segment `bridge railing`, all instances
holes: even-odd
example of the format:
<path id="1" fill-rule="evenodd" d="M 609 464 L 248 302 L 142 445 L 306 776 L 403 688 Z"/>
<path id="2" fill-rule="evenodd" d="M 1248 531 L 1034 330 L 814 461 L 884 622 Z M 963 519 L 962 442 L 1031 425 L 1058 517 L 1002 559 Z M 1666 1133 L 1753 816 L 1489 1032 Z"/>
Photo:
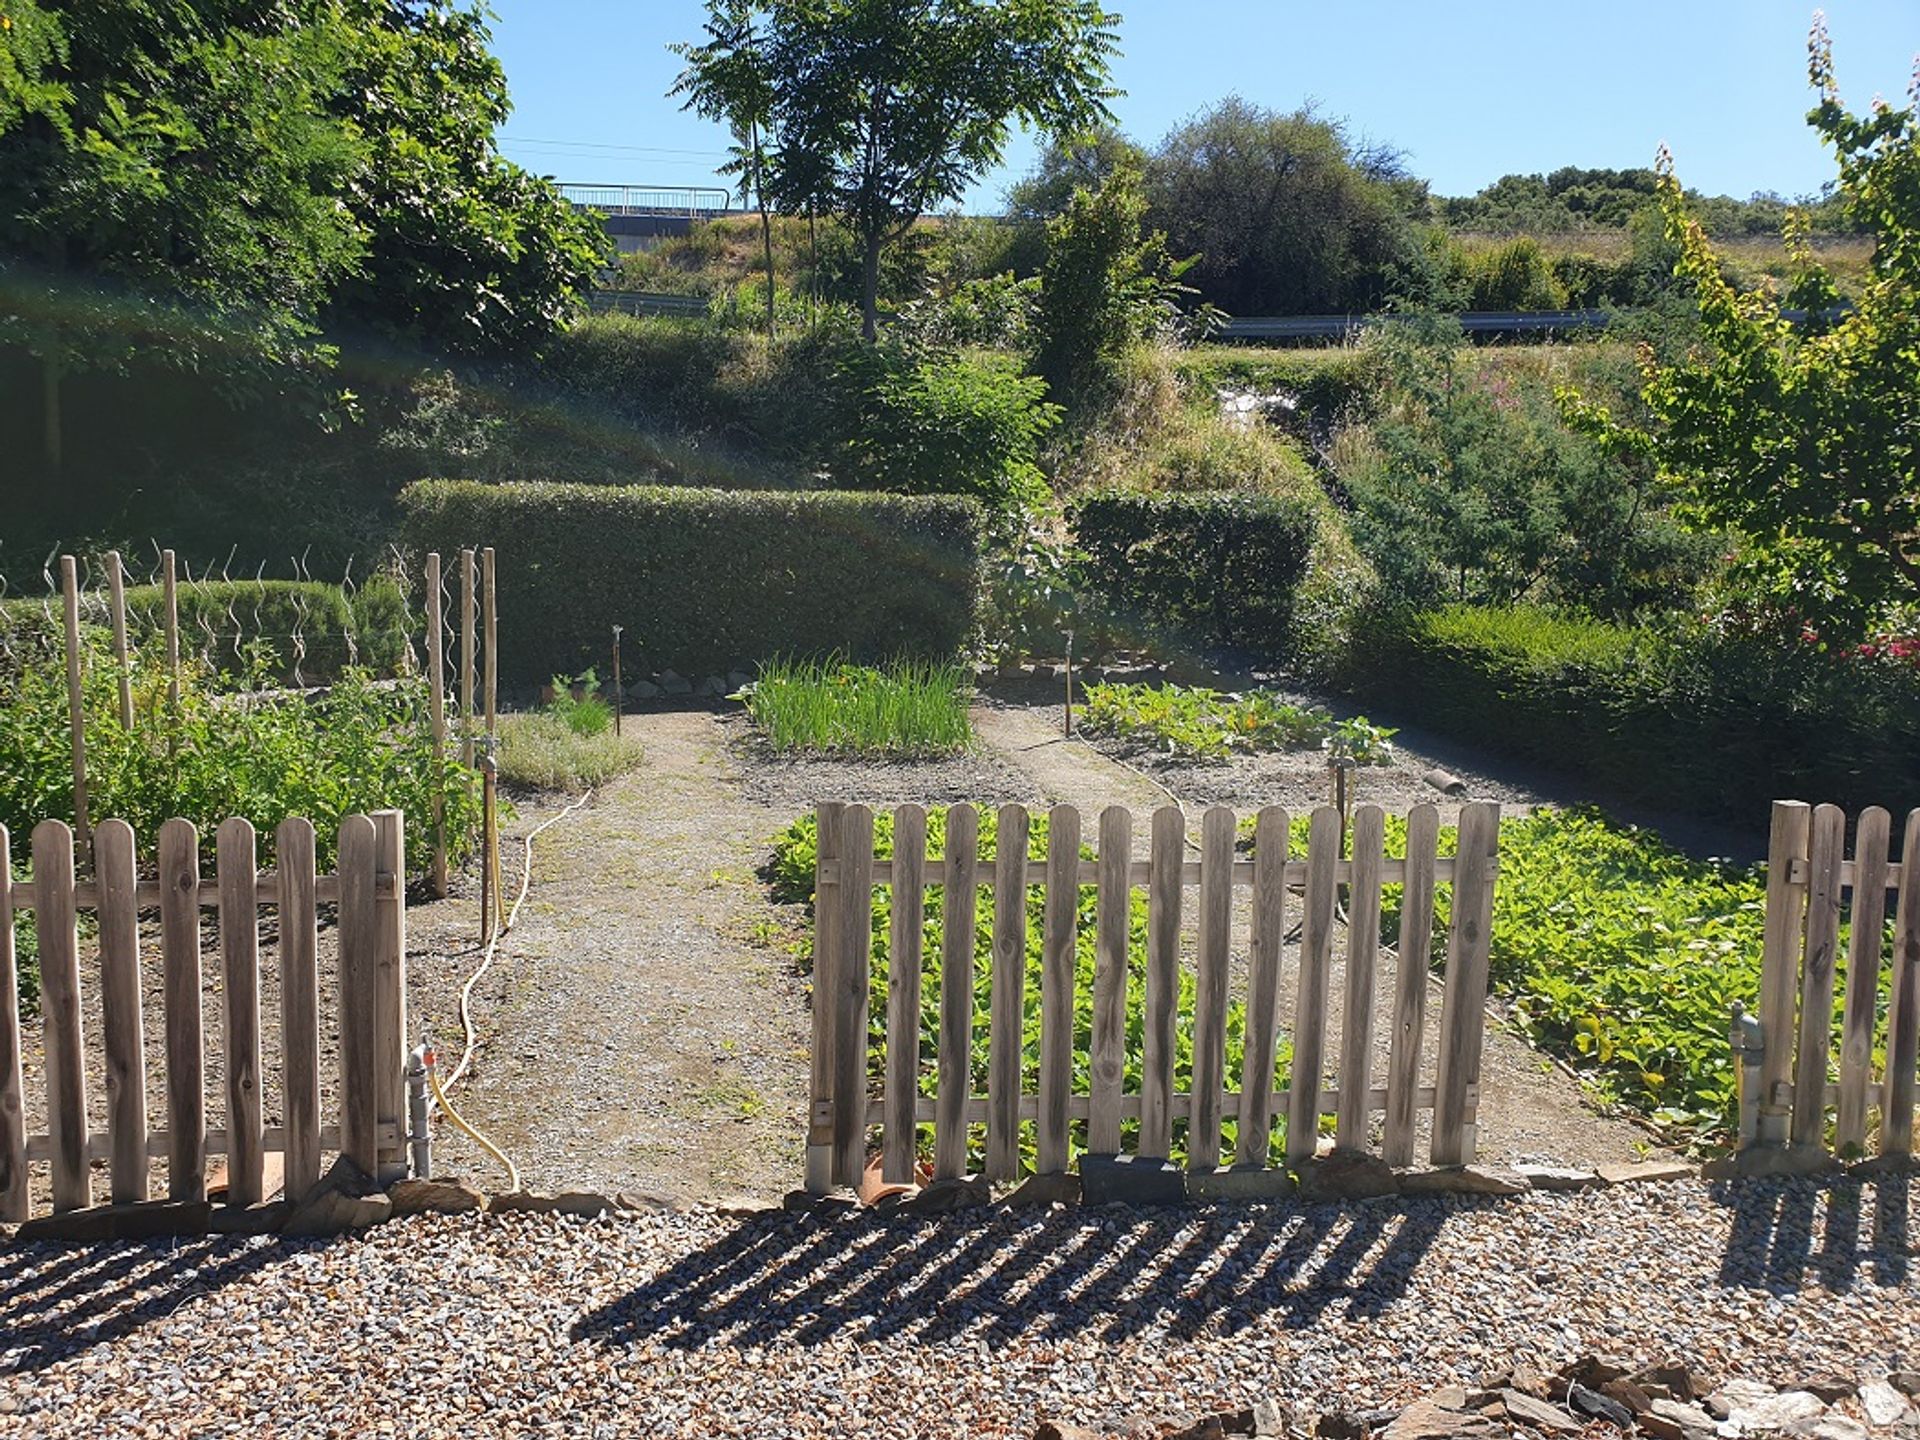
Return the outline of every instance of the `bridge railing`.
<path id="1" fill-rule="evenodd" d="M 595 210 L 609 215 L 662 214 L 700 218 L 729 212 L 731 193 L 720 187 L 649 187 L 628 185 L 563 182 L 556 187 L 564 199 L 578 208 Z"/>

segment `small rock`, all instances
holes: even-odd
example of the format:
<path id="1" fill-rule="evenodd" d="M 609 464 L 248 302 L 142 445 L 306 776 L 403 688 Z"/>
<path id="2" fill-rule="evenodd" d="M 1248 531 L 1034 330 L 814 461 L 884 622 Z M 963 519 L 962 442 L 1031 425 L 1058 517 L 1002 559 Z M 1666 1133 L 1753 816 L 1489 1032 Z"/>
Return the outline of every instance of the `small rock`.
<path id="1" fill-rule="evenodd" d="M 1430 1400 L 1420 1400 L 1408 1407 L 1384 1429 L 1383 1440 L 1451 1440 L 1455 1437 L 1470 1436 L 1490 1436 L 1493 1428 L 1490 1422 L 1482 1416 L 1448 1408 Z"/>
<path id="2" fill-rule="evenodd" d="M 1611 1397 L 1575 1381 L 1569 1386 L 1568 1402 L 1572 1408 L 1592 1417 L 1607 1420 L 1624 1430 L 1631 1427 L 1634 1415 L 1628 1407 Z"/>
<path id="3" fill-rule="evenodd" d="M 1913 1417 L 1913 1408 L 1904 1394 L 1885 1380 L 1868 1380 L 1858 1387 L 1857 1395 L 1869 1425 L 1879 1429 L 1903 1423 Z"/>
<path id="4" fill-rule="evenodd" d="M 1596 1188 L 1600 1183 L 1598 1175 L 1589 1170 L 1547 1165 L 1522 1163 L 1514 1166 L 1515 1172 L 1526 1180 L 1534 1190 L 1553 1192 L 1572 1192 Z"/>
<path id="5" fill-rule="evenodd" d="M 1251 1408 L 1217 1413 L 1200 1418 L 1185 1426 L 1167 1433 L 1162 1440 L 1223 1440 L 1229 1436 L 1250 1436 L 1254 1435 L 1254 1416 Z"/>
<path id="6" fill-rule="evenodd" d="M 1632 1373 L 1634 1367 L 1632 1362 L 1621 1357 L 1602 1354 L 1589 1354 L 1563 1368 L 1561 1374 L 1567 1381 L 1579 1383 L 1597 1390 L 1612 1381 L 1623 1378 Z"/>
<path id="7" fill-rule="evenodd" d="M 616 1192 L 614 1198 L 617 1209 L 625 1213 L 668 1214 L 685 1213 L 692 1207 L 680 1197 L 663 1192 L 639 1191 L 623 1191 Z"/>
<path id="8" fill-rule="evenodd" d="M 923 1187 L 918 1194 L 901 1207 L 907 1211 L 919 1214 L 943 1214 L 990 1205 L 992 1201 L 991 1185 L 985 1178 L 974 1176 L 938 1179 Z"/>
<path id="9" fill-rule="evenodd" d="M 1596 1172 L 1601 1183 L 1607 1186 L 1654 1182 L 1667 1182 L 1695 1178 L 1699 1172 L 1696 1166 L 1677 1160 L 1655 1160 L 1633 1163 L 1613 1163 L 1599 1165 Z"/>
<path id="10" fill-rule="evenodd" d="M 1869 1432 L 1866 1426 L 1846 1416 L 1831 1414 L 1813 1423 L 1804 1433 L 1812 1440 L 1868 1440 Z M 1792 1433 L 1799 1434 L 1802 1426 L 1808 1426 L 1809 1422 L 1802 1421 L 1791 1427 Z"/>
<path id="11" fill-rule="evenodd" d="M 1021 1208 L 1049 1205 L 1078 1205 L 1082 1195 L 1080 1176 L 1072 1173 L 1055 1172 L 1031 1175 L 1000 1202 L 1008 1208 Z"/>
<path id="12" fill-rule="evenodd" d="M 1600 1388 L 1601 1393 L 1615 1400 L 1636 1415 L 1645 1414 L 1651 1407 L 1651 1400 L 1644 1390 L 1629 1379 L 1620 1377 L 1604 1383 Z"/>
<path id="13" fill-rule="evenodd" d="M 1585 1428 L 1583 1423 L 1556 1406 L 1515 1389 L 1509 1388 L 1501 1392 L 1501 1400 L 1508 1418 L 1519 1424 L 1550 1434 L 1577 1432 Z"/>
<path id="14" fill-rule="evenodd" d="M 728 688 L 723 677 L 718 675 L 711 675 L 700 685 L 698 693 L 704 697 L 722 697 L 728 693 Z"/>
<path id="15" fill-rule="evenodd" d="M 1910 1370 L 1896 1370 L 1887 1376 L 1888 1382 L 1910 1398 L 1920 1396 L 1920 1371 Z"/>
<path id="16" fill-rule="evenodd" d="M 1815 1395 L 1802 1389 L 1768 1394 L 1744 1401 L 1727 1394 L 1737 1382 L 1731 1382 L 1719 1392 L 1729 1400 L 1728 1422 L 1751 1436 L 1784 1430 L 1801 1420 L 1815 1420 L 1825 1415 L 1827 1405 Z"/>
<path id="17" fill-rule="evenodd" d="M 1236 1166 L 1227 1168 L 1192 1170 L 1185 1174 L 1185 1198 L 1198 1201 L 1229 1201 L 1274 1199 L 1292 1195 L 1296 1188 L 1293 1176 L 1283 1169 L 1248 1166 Z"/>
<path id="18" fill-rule="evenodd" d="M 753 683 L 753 677 L 745 671 L 736 669 L 729 672 L 726 679 L 729 694 L 736 693 Z"/>
<path id="19" fill-rule="evenodd" d="M 661 686 L 644 679 L 636 682 L 628 687 L 629 698 L 642 701 L 658 699 L 665 693 Z"/>
<path id="20" fill-rule="evenodd" d="M 521 1213 L 556 1214 L 587 1218 L 594 1218 L 624 1209 L 619 1199 L 598 1192 L 570 1191 L 551 1194 L 542 1192 L 522 1190 L 493 1196 L 488 1208 L 495 1213 Z"/>
<path id="21" fill-rule="evenodd" d="M 1090 1207 L 1116 1203 L 1134 1206 L 1174 1205 L 1184 1202 L 1186 1195 L 1184 1174 L 1166 1160 L 1152 1157 L 1085 1155 L 1080 1162 L 1083 1202 Z"/>
<path id="22" fill-rule="evenodd" d="M 1531 1188 L 1529 1182 L 1517 1172 L 1478 1165 L 1468 1165 L 1431 1170 L 1404 1172 L 1399 1176 L 1399 1190 L 1406 1195 L 1440 1193 L 1509 1196 L 1523 1194 Z"/>
<path id="23" fill-rule="evenodd" d="M 1102 1434 L 1071 1423 L 1053 1420 L 1045 1420 L 1040 1422 L 1035 1431 L 1033 1440 L 1103 1440 Z"/>
<path id="24" fill-rule="evenodd" d="M 836 1214 L 850 1213 L 858 1208 L 858 1200 L 847 1194 L 815 1195 L 803 1189 L 797 1189 L 786 1193 L 781 1203 L 781 1210 L 793 1213 L 813 1213 Z"/>
<path id="25" fill-rule="evenodd" d="M 1828 1372 L 1816 1376 L 1801 1383 L 1794 1388 L 1805 1390 L 1817 1396 L 1824 1402 L 1830 1405 L 1856 1393 L 1856 1385 L 1854 1381 L 1838 1373 Z"/>
<path id="26" fill-rule="evenodd" d="M 478 1212 L 486 1208 L 486 1198 L 480 1191 L 457 1180 L 443 1180 L 410 1178 L 397 1181 L 387 1192 L 395 1217 L 429 1212 L 447 1214 Z"/>
<path id="27" fill-rule="evenodd" d="M 1336 1152 L 1309 1161 L 1298 1167 L 1299 1190 L 1302 1198 L 1310 1200 L 1351 1200 L 1375 1198 L 1398 1194 L 1399 1180 L 1393 1169 L 1377 1156 L 1360 1152 Z"/>
<path id="28" fill-rule="evenodd" d="M 1668 1392 L 1668 1398 L 1683 1402 L 1693 1400 L 1697 1392 L 1690 1370 L 1683 1364 L 1674 1362 L 1647 1366 L 1630 1377 L 1651 1395 L 1657 1387 Z"/>
<path id="29" fill-rule="evenodd" d="M 1648 1414 L 1639 1417 L 1643 1426 L 1651 1416 L 1687 1432 L 1711 1432 L 1717 1420 L 1699 1405 L 1656 1397 L 1652 1401 Z"/>
<path id="30" fill-rule="evenodd" d="M 1367 1440 L 1370 1431 L 1363 1417 L 1344 1411 L 1334 1411 L 1322 1415 L 1315 1421 L 1314 1434 L 1321 1440 Z"/>
<path id="31" fill-rule="evenodd" d="M 693 693 L 693 683 L 669 669 L 659 675 L 656 682 L 665 696 L 687 696 Z"/>
<path id="32" fill-rule="evenodd" d="M 368 1228 L 391 1217 L 393 1204 L 387 1194 L 349 1158 L 342 1154 L 322 1177 L 297 1204 L 281 1229 L 287 1236 L 330 1236 Z"/>
<path id="33" fill-rule="evenodd" d="M 1281 1437 L 1288 1433 L 1288 1413 L 1277 1403 L 1271 1400 L 1263 1399 L 1253 1403 L 1252 1412 L 1254 1422 L 1253 1434 L 1257 1437 Z"/>

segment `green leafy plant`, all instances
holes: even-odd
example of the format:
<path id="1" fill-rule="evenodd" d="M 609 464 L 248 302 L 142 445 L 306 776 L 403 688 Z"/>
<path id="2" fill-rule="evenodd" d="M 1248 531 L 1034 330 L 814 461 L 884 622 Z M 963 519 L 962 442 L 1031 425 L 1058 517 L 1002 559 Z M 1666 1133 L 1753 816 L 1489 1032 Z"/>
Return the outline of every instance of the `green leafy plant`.
<path id="1" fill-rule="evenodd" d="M 1321 746 L 1334 756 L 1365 765 L 1391 764 L 1394 750 L 1388 739 L 1397 731 L 1374 724 L 1362 715 L 1339 721 L 1325 710 L 1293 704 L 1260 690 L 1239 694 L 1169 683 L 1161 685 L 1105 683 L 1086 686 L 1082 725 L 1090 733 L 1110 736 L 1186 758 L 1223 759 L 1234 754 Z"/>
<path id="2" fill-rule="evenodd" d="M 547 713 L 560 721 L 572 734 L 585 738 L 601 735 L 612 729 L 614 717 L 613 707 L 601 694 L 596 670 L 590 667 L 571 679 L 556 674 L 551 681 L 552 698 L 544 707 Z"/>
<path id="3" fill-rule="evenodd" d="M 1389 765 L 1393 762 L 1394 749 L 1390 739 L 1398 729 L 1377 725 L 1363 715 L 1331 722 L 1320 746 L 1335 760 L 1350 761 L 1359 765 Z"/>
<path id="4" fill-rule="evenodd" d="M 644 755 L 636 738 L 617 736 L 609 729 L 583 733 L 558 715 L 544 711 L 501 715 L 499 722 L 498 774 L 502 782 L 531 788 L 575 792 L 598 786 L 640 765 Z"/>
<path id="5" fill-rule="evenodd" d="M 763 667 L 759 679 L 738 695 L 770 745 L 777 751 L 909 756 L 948 754 L 966 749 L 974 739 L 967 714 L 966 675 L 955 665 L 900 661 L 881 667 L 856 666 L 831 658 L 819 661 L 777 660 Z"/>
<path id="6" fill-rule="evenodd" d="M 1096 888 L 1084 885 L 1077 890 L 1072 1093 L 1089 1094 L 1096 923 Z M 1144 893 L 1135 889 L 1129 898 L 1124 1092 L 1139 1092 L 1145 1029 L 1147 904 Z M 1044 892 L 1038 885 L 1029 889 L 1025 917 L 1025 979 L 1022 1036 L 1022 1088 L 1031 1094 L 1038 1085 Z M 806 815 L 778 835 L 768 873 L 773 897 L 784 904 L 811 901 L 817 848 L 817 820 Z M 993 906 L 985 903 L 977 909 L 971 990 L 974 1011 L 969 1038 L 970 1093 L 984 1093 L 987 1081 Z M 892 893 L 890 888 L 876 892 L 873 919 L 868 1074 L 876 1087 L 882 1079 L 888 996 Z M 922 1057 L 937 1054 L 939 1008 L 943 977 L 943 894 L 932 885 L 925 894 L 919 1046 Z M 1195 980 L 1191 969 L 1181 969 L 1176 1004 L 1174 1089 L 1191 1090 Z M 1245 1054 L 1245 1002 L 1231 1001 L 1225 1027 L 1225 1075 L 1237 1086 Z M 984 868 L 998 852 L 997 815 L 988 809 L 979 816 L 979 848 Z M 1049 839 L 1046 815 L 1032 815 L 1029 833 L 1029 859 L 1043 863 Z M 944 855 L 947 810 L 937 807 L 928 813 L 928 854 Z M 875 814 L 875 854 L 886 859 L 894 852 L 892 815 Z M 1287 1084 L 1292 1060 L 1291 1045 L 1282 1037 L 1276 1059 L 1275 1087 Z M 1187 1161 L 1187 1122 L 1175 1120 L 1171 1159 Z M 1237 1143 L 1237 1120 L 1223 1117 L 1223 1152 L 1231 1156 Z M 919 1067 L 922 1094 L 935 1094 L 937 1077 L 931 1064 Z M 1270 1160 L 1283 1154 L 1285 1122 L 1280 1119 L 1271 1140 Z M 1122 1148 L 1137 1148 L 1138 1122 L 1122 1123 Z M 1073 1123 L 1073 1149 L 1085 1150 L 1084 1123 Z M 803 945 L 802 963 L 811 966 L 811 933 Z M 1022 1142 L 1031 1164 L 1031 1139 Z"/>

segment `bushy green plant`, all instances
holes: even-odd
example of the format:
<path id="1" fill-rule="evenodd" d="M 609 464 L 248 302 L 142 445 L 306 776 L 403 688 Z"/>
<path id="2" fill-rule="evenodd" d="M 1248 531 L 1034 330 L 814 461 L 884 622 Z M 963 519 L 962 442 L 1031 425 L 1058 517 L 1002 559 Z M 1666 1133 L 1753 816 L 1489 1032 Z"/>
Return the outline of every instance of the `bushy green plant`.
<path id="1" fill-rule="evenodd" d="M 600 735 L 613 728 L 614 708 L 599 692 L 599 679 L 595 669 L 590 667 L 573 678 L 555 674 L 550 681 L 552 696 L 544 708 L 573 734 L 586 739 Z"/>
<path id="2" fill-rule="evenodd" d="M 743 694 L 749 714 L 774 750 L 820 753 L 840 752 L 874 756 L 920 756 L 952 753 L 966 749 L 974 739 L 967 713 L 966 677 L 959 665 L 900 661 L 880 667 L 854 666 L 837 660 L 803 661 L 781 658 L 763 666 L 759 678 Z"/>
<path id="3" fill-rule="evenodd" d="M 1108 735 L 1188 758 L 1221 759 L 1236 753 L 1311 747 L 1334 733 L 1335 722 L 1326 711 L 1292 705 L 1267 692 L 1231 694 L 1202 687 L 1103 683 L 1085 687 L 1082 726 L 1091 733 Z"/>
<path id="4" fill-rule="evenodd" d="M 634 664 L 704 673 L 786 654 L 842 653 L 858 663 L 902 655 L 943 661 L 957 655 L 973 628 L 982 514 L 976 503 L 957 496 L 906 496 L 827 492 L 724 492 L 703 489 L 429 481 L 402 493 L 403 535 L 413 549 L 456 553 L 462 546 L 499 544 L 501 675 L 525 682 L 590 664 L 604 655 L 609 624 L 623 625 Z"/>
<path id="5" fill-rule="evenodd" d="M 1072 1094 L 1089 1094 L 1096 931 L 1096 889 L 1080 886 L 1076 916 Z M 1129 899 L 1124 1092 L 1139 1092 L 1144 1049 L 1147 906 L 1145 894 L 1136 888 Z M 1044 894 L 1039 885 L 1028 890 L 1025 931 L 1026 972 L 1022 1034 L 1022 1089 L 1032 1094 L 1038 1083 Z M 776 839 L 769 875 L 773 897 L 781 903 L 805 903 L 812 899 L 817 842 L 817 819 L 808 815 L 792 823 Z M 937 1055 L 944 933 L 943 896 L 939 886 L 926 890 L 921 975 L 920 1055 Z M 868 1074 L 876 1085 L 882 1077 L 890 968 L 891 888 L 876 892 L 873 919 Z M 984 1093 L 987 1084 L 989 988 L 992 960 L 992 905 L 984 904 L 977 909 L 972 984 L 974 1018 L 970 1033 L 970 1093 Z M 1191 1090 L 1195 978 L 1191 969 L 1181 968 L 1176 1004 L 1174 1090 Z M 1225 1075 L 1237 1086 L 1243 1062 L 1246 1018 L 1243 999 L 1229 1004 L 1225 1030 Z M 987 809 L 979 817 L 979 849 L 985 874 L 998 845 L 997 814 Z M 946 809 L 934 808 L 928 813 L 928 854 L 945 854 Z M 1043 863 L 1048 841 L 1047 816 L 1036 813 L 1030 820 L 1029 858 Z M 875 814 L 875 854 L 889 859 L 893 852 L 892 815 Z M 1275 1086 L 1286 1085 L 1291 1067 L 1292 1047 L 1284 1036 L 1277 1048 Z M 1171 1159 L 1187 1161 L 1187 1122 L 1174 1121 Z M 1223 1117 L 1223 1151 L 1231 1157 L 1237 1143 L 1237 1120 Z M 1285 1118 L 1276 1123 L 1269 1159 L 1277 1162 L 1283 1153 Z M 1122 1123 L 1122 1149 L 1137 1149 L 1138 1121 Z M 931 1065 L 920 1066 L 922 1094 L 935 1094 L 937 1078 Z M 1073 1149 L 1085 1150 L 1084 1125 L 1074 1123 Z M 811 962 L 811 935 L 802 959 Z"/>
<path id="6" fill-rule="evenodd" d="M 545 711 L 502 715 L 499 720 L 498 776 L 505 783 L 540 789 L 576 792 L 601 785 L 639 765 L 644 755 L 637 738 L 617 736 L 608 729 L 587 733 L 577 730 L 563 717 Z"/>

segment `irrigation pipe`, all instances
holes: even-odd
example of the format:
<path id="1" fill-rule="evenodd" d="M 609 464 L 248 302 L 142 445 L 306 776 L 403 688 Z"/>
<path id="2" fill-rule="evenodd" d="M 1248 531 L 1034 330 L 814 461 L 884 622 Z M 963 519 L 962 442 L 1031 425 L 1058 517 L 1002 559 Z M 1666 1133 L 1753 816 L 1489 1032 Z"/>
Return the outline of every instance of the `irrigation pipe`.
<path id="1" fill-rule="evenodd" d="M 458 1015 L 464 1041 L 461 1056 L 443 1084 L 431 1062 L 427 1068 L 427 1078 L 434 1101 L 454 1125 L 472 1139 L 507 1170 L 512 1192 L 521 1189 L 520 1173 L 511 1158 L 470 1123 L 450 1103 L 445 1092 L 465 1076 L 477 1048 L 478 1038 L 471 1016 L 471 999 L 474 988 L 493 963 L 503 938 L 511 932 L 530 891 L 534 842 L 539 836 L 586 805 L 595 793 L 590 789 L 528 833 L 524 839 L 525 853 L 518 892 L 502 924 L 485 944 L 479 964 L 464 983 L 459 996 Z"/>

